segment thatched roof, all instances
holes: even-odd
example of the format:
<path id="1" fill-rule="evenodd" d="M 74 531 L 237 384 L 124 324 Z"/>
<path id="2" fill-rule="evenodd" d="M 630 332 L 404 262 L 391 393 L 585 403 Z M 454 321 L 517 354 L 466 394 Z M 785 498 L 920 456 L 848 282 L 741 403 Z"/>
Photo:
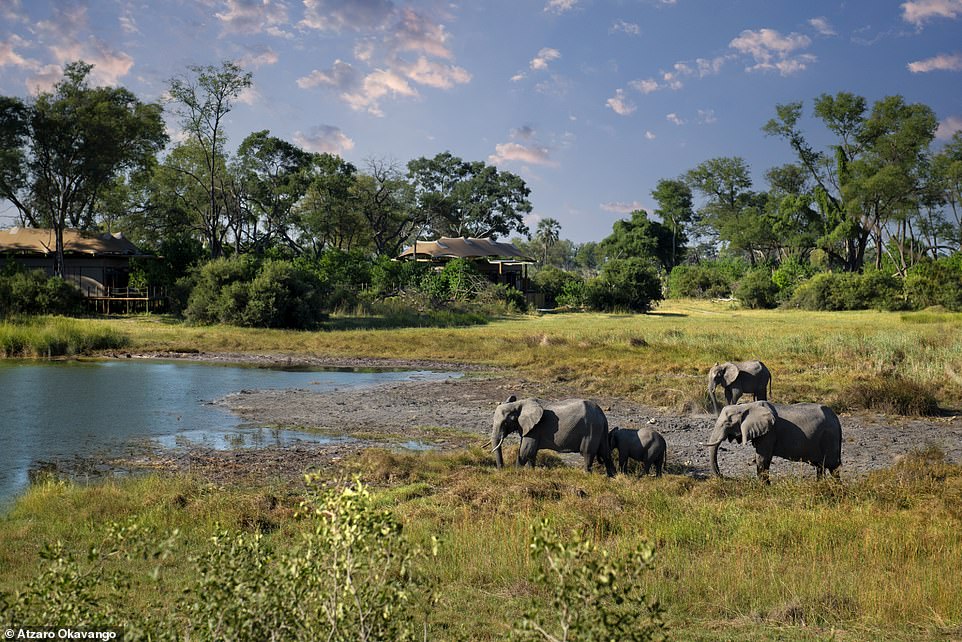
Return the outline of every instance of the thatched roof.
<path id="1" fill-rule="evenodd" d="M 64 254 L 99 256 L 109 255 L 116 256 L 143 256 L 144 253 L 120 233 L 90 233 L 72 229 L 63 231 Z M 56 252 L 56 242 L 54 230 L 48 229 L 14 227 L 6 230 L 0 230 L 0 254 L 50 255 Z"/>
<path id="2" fill-rule="evenodd" d="M 437 259 L 442 258 L 485 258 L 493 260 L 505 260 L 523 262 L 533 262 L 530 258 L 526 256 L 513 243 L 493 241 L 487 238 L 468 238 L 462 237 L 454 238 L 442 237 L 435 241 L 417 241 L 416 246 L 416 255 L 414 246 L 405 249 L 398 257 L 402 259 L 419 258 Z"/>

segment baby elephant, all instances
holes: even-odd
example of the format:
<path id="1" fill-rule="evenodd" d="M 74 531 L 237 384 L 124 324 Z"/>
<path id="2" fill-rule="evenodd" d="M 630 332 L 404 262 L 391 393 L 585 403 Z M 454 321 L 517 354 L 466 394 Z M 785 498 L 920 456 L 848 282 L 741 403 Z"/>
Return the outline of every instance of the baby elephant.
<path id="1" fill-rule="evenodd" d="M 647 427 L 635 430 L 616 428 L 610 431 L 608 437 L 610 447 L 612 451 L 617 448 L 619 455 L 619 471 L 626 475 L 629 458 L 640 461 L 643 467 L 643 475 L 648 476 L 650 466 L 654 465 L 656 476 L 661 476 L 666 457 L 666 441 L 660 433 Z"/>

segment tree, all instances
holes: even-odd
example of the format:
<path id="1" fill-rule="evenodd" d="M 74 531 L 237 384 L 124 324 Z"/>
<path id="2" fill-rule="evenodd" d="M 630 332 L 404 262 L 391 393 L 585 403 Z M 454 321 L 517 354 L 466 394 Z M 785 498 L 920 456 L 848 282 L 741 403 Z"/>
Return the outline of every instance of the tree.
<path id="1" fill-rule="evenodd" d="M 325 153 L 316 155 L 313 160 L 312 179 L 305 195 L 296 209 L 298 224 L 300 231 L 300 246 L 302 251 L 309 249 L 316 257 L 326 248 L 348 251 L 359 246 L 365 246 L 369 241 L 369 227 L 360 210 L 356 192 L 357 170 L 354 165 L 335 155 Z"/>
<path id="2" fill-rule="evenodd" d="M 956 132 L 951 139 L 933 159 L 933 180 L 932 187 L 938 194 L 936 203 L 945 204 L 950 208 L 955 222 L 954 239 L 954 249 L 958 251 L 962 250 L 962 132 Z"/>
<path id="3" fill-rule="evenodd" d="M 63 78 L 51 92 L 42 92 L 30 104 L 11 97 L 0 98 L 0 140 L 4 144 L 0 156 L 0 195 L 14 205 L 24 223 L 37 227 L 48 226 L 55 231 L 54 273 L 63 276 L 63 232 L 66 227 L 89 228 L 95 223 L 94 205 L 102 193 L 110 188 L 117 178 L 148 166 L 167 141 L 159 104 L 141 102 L 125 88 L 89 87 L 88 77 L 93 66 L 81 61 L 66 65 Z"/>
<path id="4" fill-rule="evenodd" d="M 677 179 L 661 179 L 651 193 L 658 204 L 655 214 L 659 216 L 671 231 L 672 235 L 670 266 L 673 267 L 679 263 L 684 253 L 683 246 L 687 242 L 686 231 L 686 226 L 692 222 L 694 218 L 692 195 L 691 189 L 684 181 Z"/>
<path id="5" fill-rule="evenodd" d="M 744 252 L 752 265 L 756 263 L 759 246 L 767 244 L 769 239 L 765 238 L 769 229 L 763 218 L 764 208 L 764 199 L 751 191 L 752 181 L 747 163 L 741 157 L 721 157 L 705 161 L 685 174 L 684 181 L 707 199 L 699 213 L 705 232 L 727 243 L 732 250 Z"/>
<path id="6" fill-rule="evenodd" d="M 445 151 L 431 159 L 422 157 L 408 162 L 408 177 L 414 188 L 416 206 L 426 215 L 426 229 L 438 236 L 465 236 L 479 238 L 506 236 L 513 231 L 527 235 L 528 229 L 522 217 L 533 209 L 528 199 L 530 191 L 521 178 L 509 172 L 499 172 L 497 168 L 479 161 L 467 162 Z"/>
<path id="7" fill-rule="evenodd" d="M 671 230 L 665 225 L 649 219 L 646 212 L 642 210 L 631 212 L 630 219 L 617 220 L 613 225 L 612 233 L 599 243 L 607 259 L 639 259 L 660 267 L 667 272 L 672 268 L 673 238 Z"/>
<path id="8" fill-rule="evenodd" d="M 536 237 L 542 248 L 542 265 L 547 265 L 548 261 L 548 252 L 551 247 L 560 240 L 560 223 L 555 219 L 549 217 L 539 221 L 537 226 Z"/>
<path id="9" fill-rule="evenodd" d="M 917 209 L 924 189 L 920 180 L 928 146 L 933 138 L 937 122 L 931 109 L 921 104 L 907 105 L 901 96 L 890 96 L 876 102 L 870 114 L 866 114 L 867 104 L 865 98 L 846 92 L 840 92 L 834 96 L 823 94 L 814 101 L 814 114 L 836 138 L 829 154 L 818 151 L 809 144 L 799 125 L 802 114 L 802 102 L 776 105 L 776 116 L 762 128 L 766 134 L 786 139 L 815 183 L 814 195 L 824 222 L 825 231 L 818 245 L 850 272 L 862 270 L 870 241 L 874 241 L 876 252 L 876 267 L 880 266 L 884 232 L 891 218 L 899 221 L 895 236 L 904 253 L 907 228 L 905 214 Z"/>
<path id="10" fill-rule="evenodd" d="M 284 140 L 271 136 L 267 129 L 248 135 L 238 149 L 234 170 L 241 182 L 243 196 L 246 200 L 255 220 L 252 238 L 255 251 L 260 252 L 280 241 L 289 247 L 297 247 L 291 229 L 294 223 L 293 209 L 306 193 L 311 180 L 310 170 L 315 156 Z"/>
<path id="11" fill-rule="evenodd" d="M 219 68 L 214 66 L 188 66 L 189 75 L 174 78 L 169 81 L 170 100 L 187 135 L 196 142 L 203 155 L 207 171 L 204 177 L 207 201 L 202 218 L 209 250 L 212 258 L 220 256 L 222 252 L 221 241 L 217 232 L 220 225 L 222 203 L 217 202 L 222 183 L 219 175 L 226 170 L 221 161 L 226 138 L 223 132 L 223 120 L 232 109 L 233 103 L 243 91 L 252 85 L 252 73 L 243 71 L 236 63 L 224 61 Z"/>
<path id="12" fill-rule="evenodd" d="M 413 203 L 413 188 L 406 179 L 400 167 L 395 163 L 381 159 L 367 159 L 367 173 L 358 175 L 354 187 L 362 214 L 367 220 L 376 254 L 395 257 L 400 251 L 405 241 L 418 226 L 418 219 L 414 212 Z"/>

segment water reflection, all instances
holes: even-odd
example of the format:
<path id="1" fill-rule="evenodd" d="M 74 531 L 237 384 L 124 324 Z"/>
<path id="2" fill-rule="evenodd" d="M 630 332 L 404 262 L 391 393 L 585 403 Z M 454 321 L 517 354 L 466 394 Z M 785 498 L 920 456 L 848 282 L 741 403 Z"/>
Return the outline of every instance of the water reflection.
<path id="1" fill-rule="evenodd" d="M 281 370 L 176 362 L 140 361 L 71 362 L 47 363 L 0 361 L 0 504 L 27 487 L 29 469 L 84 457 L 110 458 L 128 455 L 133 445 L 151 443 L 165 449 L 200 445 L 217 449 L 292 445 L 297 442 L 329 443 L 339 438 L 242 424 L 239 418 L 211 402 L 228 394 L 246 389 L 301 389 L 325 391 L 403 380 L 449 378 L 452 374 L 425 372 L 367 372 L 290 369 Z"/>

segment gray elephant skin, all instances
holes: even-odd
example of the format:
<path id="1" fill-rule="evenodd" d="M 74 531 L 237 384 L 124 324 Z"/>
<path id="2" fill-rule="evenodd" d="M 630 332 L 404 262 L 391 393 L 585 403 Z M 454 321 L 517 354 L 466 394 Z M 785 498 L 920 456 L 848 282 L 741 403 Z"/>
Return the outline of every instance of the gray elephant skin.
<path id="1" fill-rule="evenodd" d="M 754 401 L 768 400 L 768 390 L 771 384 L 771 374 L 768 368 L 760 361 L 743 361 L 741 362 L 726 362 L 721 364 L 717 363 L 711 368 L 708 377 L 708 392 L 712 402 L 714 413 L 718 412 L 715 390 L 717 386 L 722 385 L 727 405 L 736 404 L 741 396 L 745 393 L 750 393 L 754 395 Z"/>
<path id="2" fill-rule="evenodd" d="M 601 408 L 593 401 L 582 399 L 570 399 L 549 403 L 533 398 L 519 400 L 513 395 L 494 410 L 491 437 L 496 464 L 499 469 L 503 466 L 501 444 L 505 437 L 515 431 L 522 436 L 517 465 L 534 467 L 538 450 L 546 449 L 562 452 L 579 452 L 583 455 L 585 471 L 589 471 L 596 457 L 604 463 L 608 476 L 613 476 L 615 471 L 607 438 L 608 430 L 607 418 Z"/>
<path id="3" fill-rule="evenodd" d="M 611 451 L 618 450 L 618 469 L 623 474 L 627 474 L 629 458 L 641 462 L 644 477 L 648 475 L 651 465 L 655 467 L 655 475 L 661 477 L 665 462 L 667 447 L 665 438 L 658 432 L 646 427 L 639 429 L 630 429 L 616 428 L 609 432 L 608 440 Z"/>
<path id="4" fill-rule="evenodd" d="M 814 403 L 804 403 L 785 405 L 760 401 L 728 406 L 722 409 L 706 446 L 710 447 L 711 466 L 715 475 L 721 476 L 717 458 L 719 445 L 726 439 L 730 442 L 751 443 L 756 451 L 756 467 L 759 478 L 768 482 L 770 465 L 773 457 L 809 463 L 815 467 L 818 479 L 827 468 L 837 479 L 841 460 L 842 435 L 840 422 L 836 414 L 826 406 Z"/>

